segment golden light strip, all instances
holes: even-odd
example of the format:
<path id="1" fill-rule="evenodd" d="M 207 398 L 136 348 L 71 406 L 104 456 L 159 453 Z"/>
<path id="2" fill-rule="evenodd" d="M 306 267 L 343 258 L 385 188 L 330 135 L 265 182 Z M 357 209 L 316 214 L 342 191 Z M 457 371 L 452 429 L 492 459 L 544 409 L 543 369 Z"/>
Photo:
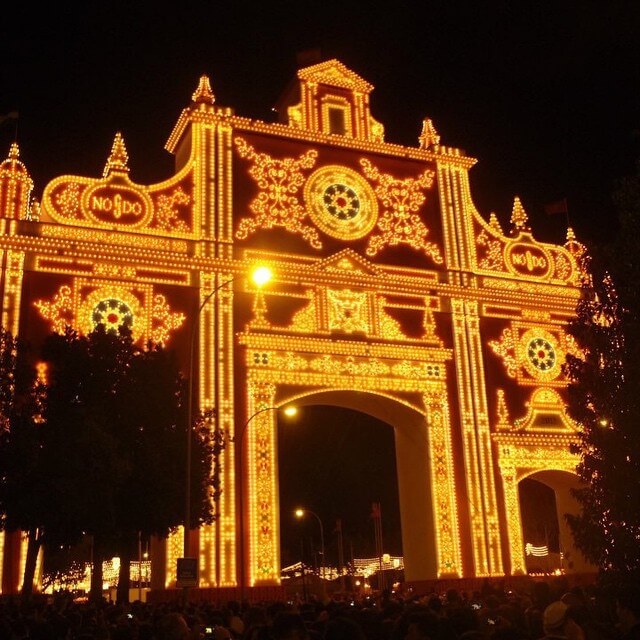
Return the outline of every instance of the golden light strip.
<path id="1" fill-rule="evenodd" d="M 461 260 L 460 252 L 456 240 L 455 230 L 456 228 L 456 213 L 454 209 L 453 202 L 451 182 L 451 173 L 448 167 L 437 162 L 437 171 L 438 177 L 437 181 L 442 213 L 442 221 L 446 263 L 450 269 L 459 269 Z"/>
<path id="2" fill-rule="evenodd" d="M 5 546 L 6 534 L 4 530 L 0 532 L 0 594 L 4 593 L 3 586 L 3 573 L 5 553 Z"/>
<path id="3" fill-rule="evenodd" d="M 482 491 L 482 516 L 486 526 L 485 538 L 487 563 L 486 568 L 488 576 L 502 575 L 503 571 L 500 534 L 495 489 L 493 460 L 492 456 L 489 419 L 486 398 L 486 381 L 484 375 L 484 369 L 477 303 L 473 300 L 465 304 L 467 311 L 467 335 L 469 343 L 469 354 L 472 377 L 471 382 L 473 387 L 474 409 L 476 428 L 478 464 L 478 475 L 476 479 L 479 483 Z"/>
<path id="4" fill-rule="evenodd" d="M 16 577 L 16 582 L 15 586 L 16 592 L 21 589 L 22 583 L 22 577 L 24 576 L 26 563 L 28 546 L 29 542 L 27 533 L 23 532 L 19 532 L 20 537 L 19 548 L 19 571 Z"/>
<path id="5" fill-rule="evenodd" d="M 2 326 L 14 336 L 18 336 L 20 320 L 20 307 L 22 292 L 22 284 L 24 272 L 25 253 L 10 250 L 5 252 L 4 288 L 2 304 Z"/>
<path id="6" fill-rule="evenodd" d="M 437 391 L 432 391 L 423 396 L 427 410 L 429 438 L 431 485 L 434 496 L 435 526 L 438 577 L 449 576 L 462 577 L 462 568 L 455 486 L 455 479 L 451 438 L 451 427 L 447 401 L 446 388 L 442 387 Z"/>
<path id="7" fill-rule="evenodd" d="M 475 433 L 474 408 L 471 366 L 469 359 L 469 348 L 466 325 L 465 303 L 461 300 L 452 300 L 455 348 L 456 356 L 455 360 L 458 379 L 458 396 L 462 423 L 463 445 L 463 456 L 465 468 L 465 477 L 468 507 L 470 516 L 473 555 L 476 575 L 488 575 L 486 552 L 486 540 L 482 507 L 482 492 L 479 479 L 477 448 Z"/>
<path id="8" fill-rule="evenodd" d="M 219 518 L 216 523 L 217 547 L 216 551 L 217 563 L 217 583 L 223 586 L 231 586 L 236 583 L 235 524 L 235 506 L 234 459 L 231 447 L 225 447 L 221 459 L 221 481 L 223 489 L 219 504 Z M 234 344 L 235 338 L 233 316 L 234 294 L 231 285 L 228 290 L 224 290 L 217 311 L 219 315 L 218 338 L 219 352 L 218 356 L 219 364 L 218 414 L 219 428 L 225 434 L 232 434 L 235 421 L 234 382 Z M 222 278 L 230 278 L 232 274 L 223 274 Z"/>
<path id="9" fill-rule="evenodd" d="M 175 587 L 177 576 L 177 559 L 183 557 L 184 526 L 179 526 L 176 530 L 167 537 L 166 547 L 165 579 L 164 584 L 165 588 Z"/>
<path id="10" fill-rule="evenodd" d="M 276 386 L 251 379 L 248 385 L 249 398 L 247 403 L 249 415 L 255 415 L 248 427 L 249 458 L 248 471 L 249 476 L 248 493 L 250 532 L 249 565 L 250 569 L 249 582 L 250 586 L 265 584 L 280 584 L 279 563 L 279 549 L 278 504 L 276 462 L 276 438 L 273 412 L 268 410 L 256 416 L 257 411 L 274 406 Z"/>

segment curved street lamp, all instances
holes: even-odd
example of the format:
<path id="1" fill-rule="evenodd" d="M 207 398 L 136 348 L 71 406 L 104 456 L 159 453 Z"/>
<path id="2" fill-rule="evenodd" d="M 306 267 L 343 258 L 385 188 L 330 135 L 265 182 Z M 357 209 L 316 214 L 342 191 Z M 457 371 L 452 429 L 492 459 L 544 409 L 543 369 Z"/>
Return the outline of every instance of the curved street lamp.
<path id="1" fill-rule="evenodd" d="M 326 563 L 324 541 L 324 533 L 322 521 L 316 513 L 306 508 L 297 508 L 294 513 L 296 517 L 300 519 L 304 517 L 307 513 L 315 517 L 318 522 L 320 529 L 321 552 L 322 560 L 322 570 L 321 574 L 322 582 L 322 589 L 323 597 L 326 593 Z"/>
<path id="2" fill-rule="evenodd" d="M 189 360 L 188 410 L 187 415 L 186 479 L 185 500 L 185 514 L 183 548 L 183 558 L 189 557 L 190 528 L 191 516 L 191 461 L 192 449 L 191 445 L 193 425 L 193 374 L 195 340 L 202 310 L 210 300 L 224 287 L 232 283 L 240 274 L 219 284 L 207 294 L 200 304 L 191 326 Z M 262 266 L 255 269 L 252 273 L 251 278 L 257 286 L 261 287 L 271 279 L 272 273 L 268 267 Z M 214 383 L 217 385 L 217 378 Z"/>
<path id="3" fill-rule="evenodd" d="M 266 411 L 277 411 L 282 407 L 268 406 L 257 410 L 247 419 L 238 433 L 231 441 L 237 444 L 236 455 L 237 461 L 237 469 L 238 473 L 236 483 L 238 490 L 239 537 L 240 565 L 239 569 L 240 583 L 240 602 L 242 603 L 244 596 L 245 579 L 244 552 L 244 511 L 243 501 L 244 489 L 242 461 L 243 450 L 242 446 L 244 435 L 248 429 L 250 422 L 258 415 Z M 287 405 L 282 410 L 283 414 L 288 417 L 292 417 L 296 415 L 298 411 L 297 407 L 293 405 Z"/>

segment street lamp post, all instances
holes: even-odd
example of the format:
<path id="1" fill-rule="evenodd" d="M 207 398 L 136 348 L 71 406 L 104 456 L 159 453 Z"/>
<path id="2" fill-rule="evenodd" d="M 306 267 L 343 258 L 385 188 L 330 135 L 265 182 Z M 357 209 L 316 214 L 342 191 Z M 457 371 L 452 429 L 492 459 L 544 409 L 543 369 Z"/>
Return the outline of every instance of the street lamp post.
<path id="1" fill-rule="evenodd" d="M 244 435 L 247 430 L 250 423 L 257 415 L 270 410 L 278 411 L 279 407 L 269 406 L 260 409 L 256 411 L 246 420 L 238 434 L 232 440 L 235 444 L 237 439 L 236 456 L 238 461 L 237 466 L 237 476 L 236 483 L 238 490 L 239 537 L 239 555 L 240 565 L 239 569 L 240 583 L 240 601 L 241 605 L 244 598 L 245 577 L 244 548 L 244 508 L 243 504 L 244 486 L 242 474 L 243 469 L 242 464 L 242 460 L 243 450 L 242 446 Z M 283 412 L 286 416 L 291 417 L 295 416 L 298 410 L 295 406 L 289 405 L 284 408 Z"/>
<path id="2" fill-rule="evenodd" d="M 322 570 L 321 574 L 322 584 L 322 592 L 324 597 L 326 592 L 325 575 L 326 562 L 325 553 L 323 524 L 319 516 L 314 512 L 309 509 L 299 508 L 295 510 L 295 516 L 298 518 L 303 518 L 307 513 L 313 515 L 318 522 L 320 529 L 321 552 L 322 560 Z"/>
<path id="3" fill-rule="evenodd" d="M 192 323 L 190 338 L 189 365 L 188 403 L 187 418 L 186 467 L 185 490 L 185 514 L 183 548 L 183 558 L 189 557 L 190 528 L 191 516 L 191 463 L 192 449 L 191 445 L 192 437 L 193 407 L 194 361 L 195 339 L 202 311 L 211 298 L 215 296 L 220 289 L 233 282 L 237 275 L 221 283 L 208 293 L 200 304 Z M 266 267 L 259 267 L 252 274 L 252 279 L 259 288 L 271 279 L 271 271 Z"/>
<path id="4" fill-rule="evenodd" d="M 138 534 L 138 600 L 142 603 L 142 549 L 141 536 L 141 532 L 139 529 Z"/>

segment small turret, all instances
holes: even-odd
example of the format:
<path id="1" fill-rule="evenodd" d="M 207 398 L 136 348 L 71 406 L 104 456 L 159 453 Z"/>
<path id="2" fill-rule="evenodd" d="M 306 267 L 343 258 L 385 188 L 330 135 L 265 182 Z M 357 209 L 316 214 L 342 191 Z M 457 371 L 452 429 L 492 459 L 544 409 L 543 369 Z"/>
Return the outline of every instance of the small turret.
<path id="1" fill-rule="evenodd" d="M 203 75 L 200 78 L 198 86 L 192 95 L 192 103 L 212 105 L 215 103 L 215 97 L 211 88 L 209 76 Z"/>
<path id="2" fill-rule="evenodd" d="M 591 285 L 591 276 L 589 268 L 591 259 L 586 246 L 577 240 L 575 233 L 572 227 L 568 227 L 566 239 L 564 246 L 574 257 L 579 269 L 582 284 Z"/>
<path id="3" fill-rule="evenodd" d="M 489 222 L 489 226 L 500 235 L 504 235 L 503 232 L 502 228 L 496 214 L 493 212 L 491 212 Z"/>
<path id="4" fill-rule="evenodd" d="M 440 143 L 440 136 L 437 132 L 432 120 L 428 118 L 423 119 L 422 132 L 418 139 L 420 148 L 428 150 L 439 145 Z"/>
<path id="5" fill-rule="evenodd" d="M 528 223 L 528 216 L 518 196 L 515 196 L 514 201 L 511 218 L 512 230 L 512 236 L 522 232 L 526 232 L 530 231 Z"/>
<path id="6" fill-rule="evenodd" d="M 120 132 L 117 132 L 115 137 L 110 155 L 105 166 L 103 173 L 103 178 L 106 178 L 113 173 L 116 173 L 125 175 L 129 173 L 128 160 L 128 155 L 124 141 L 124 140 Z"/>
<path id="7" fill-rule="evenodd" d="M 0 165 L 0 217 L 5 218 L 22 220 L 29 219 L 29 210 L 30 196 L 33 189 L 33 181 L 23 163 L 19 159 L 19 149 L 17 143 L 12 143 L 8 157 Z"/>

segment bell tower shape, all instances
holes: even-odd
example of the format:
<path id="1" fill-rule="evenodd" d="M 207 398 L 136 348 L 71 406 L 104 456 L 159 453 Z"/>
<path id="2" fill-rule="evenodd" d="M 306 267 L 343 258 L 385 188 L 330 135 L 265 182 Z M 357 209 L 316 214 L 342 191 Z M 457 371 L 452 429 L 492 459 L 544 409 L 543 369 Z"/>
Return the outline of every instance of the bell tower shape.
<path id="1" fill-rule="evenodd" d="M 374 87 L 337 60 L 334 59 L 300 69 L 297 74 L 298 83 L 293 85 L 291 90 L 286 93 L 275 109 L 282 114 L 281 119 L 292 126 L 323 134 L 330 134 L 374 142 L 384 142 L 384 128 L 381 123 L 372 118 L 370 111 L 369 96 Z"/>
<path id="2" fill-rule="evenodd" d="M 0 165 L 0 217 L 9 219 L 22 220 L 29 219 L 29 209 L 30 197 L 34 184 L 23 162 L 19 160 L 19 147 L 14 141 L 11 145 L 8 157 Z"/>

